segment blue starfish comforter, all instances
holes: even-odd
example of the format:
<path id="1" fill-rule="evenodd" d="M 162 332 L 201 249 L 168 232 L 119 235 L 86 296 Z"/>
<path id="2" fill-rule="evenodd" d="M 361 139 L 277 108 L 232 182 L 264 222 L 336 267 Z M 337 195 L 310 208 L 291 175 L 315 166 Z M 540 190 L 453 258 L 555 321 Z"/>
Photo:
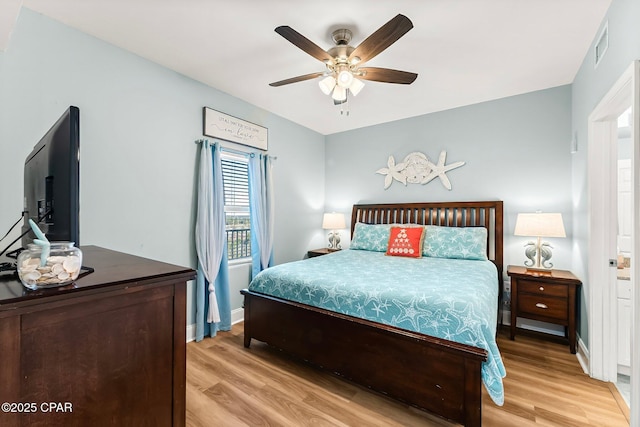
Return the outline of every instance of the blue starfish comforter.
<path id="1" fill-rule="evenodd" d="M 424 257 L 419 259 L 387 256 L 383 253 L 360 250 L 344 250 L 324 256 L 283 264 L 264 270 L 254 278 L 249 287 L 253 291 L 421 333 L 486 349 L 488 353 L 488 360 L 482 364 L 482 377 L 485 387 L 496 404 L 503 405 L 504 399 L 502 379 L 506 373 L 495 338 L 498 294 L 497 269 L 491 261 L 466 260 Z"/>

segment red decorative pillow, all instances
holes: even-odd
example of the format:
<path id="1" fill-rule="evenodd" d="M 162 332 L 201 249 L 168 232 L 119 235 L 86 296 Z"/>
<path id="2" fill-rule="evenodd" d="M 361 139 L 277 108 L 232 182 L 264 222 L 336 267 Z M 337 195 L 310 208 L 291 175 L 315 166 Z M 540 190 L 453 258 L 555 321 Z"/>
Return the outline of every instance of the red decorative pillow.
<path id="1" fill-rule="evenodd" d="M 421 257 L 424 235 L 424 227 L 391 227 L 389 240 L 386 255 L 410 257 Z"/>

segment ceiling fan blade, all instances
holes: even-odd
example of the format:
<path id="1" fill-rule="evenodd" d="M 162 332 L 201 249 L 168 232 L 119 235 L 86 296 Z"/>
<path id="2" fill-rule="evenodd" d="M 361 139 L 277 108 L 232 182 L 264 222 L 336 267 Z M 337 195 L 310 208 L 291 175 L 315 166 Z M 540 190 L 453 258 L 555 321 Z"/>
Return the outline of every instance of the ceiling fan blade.
<path id="1" fill-rule="evenodd" d="M 276 87 L 285 85 L 311 79 L 324 75 L 324 72 L 315 72 L 317 73 L 312 73 L 295 77 L 271 83 L 269 85 L 273 87 Z"/>
<path id="2" fill-rule="evenodd" d="M 327 61 L 332 61 L 333 59 L 327 52 L 311 41 L 290 27 L 288 26 L 280 26 L 274 29 L 280 35 L 305 52 L 317 59 L 324 62 Z"/>
<path id="3" fill-rule="evenodd" d="M 411 84 L 417 78 L 418 74 L 410 72 L 390 69 L 386 68 L 370 67 L 362 67 L 357 70 L 365 73 L 357 77 L 364 80 L 377 81 L 386 83 L 407 84 Z"/>
<path id="4" fill-rule="evenodd" d="M 414 27 L 411 20 L 402 14 L 399 14 L 389 21 L 372 34 L 366 39 L 350 54 L 349 59 L 359 57 L 361 63 L 368 61 L 383 51 Z"/>

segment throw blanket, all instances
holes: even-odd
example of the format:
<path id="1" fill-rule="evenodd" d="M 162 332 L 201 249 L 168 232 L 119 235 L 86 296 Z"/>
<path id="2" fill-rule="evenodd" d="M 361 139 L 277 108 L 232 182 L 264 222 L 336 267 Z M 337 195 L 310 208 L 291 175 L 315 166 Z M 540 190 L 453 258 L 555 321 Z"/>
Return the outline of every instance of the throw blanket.
<path id="1" fill-rule="evenodd" d="M 488 353 L 488 360 L 482 365 L 482 377 L 485 387 L 496 404 L 503 405 L 504 399 L 502 379 L 506 373 L 495 339 L 498 297 L 497 270 L 491 261 L 466 260 L 423 257 L 418 259 L 390 256 L 377 252 L 358 250 L 344 250 L 327 255 L 280 265 L 266 269 L 256 276 L 249 286 L 250 290 L 357 317 L 485 349 Z"/>

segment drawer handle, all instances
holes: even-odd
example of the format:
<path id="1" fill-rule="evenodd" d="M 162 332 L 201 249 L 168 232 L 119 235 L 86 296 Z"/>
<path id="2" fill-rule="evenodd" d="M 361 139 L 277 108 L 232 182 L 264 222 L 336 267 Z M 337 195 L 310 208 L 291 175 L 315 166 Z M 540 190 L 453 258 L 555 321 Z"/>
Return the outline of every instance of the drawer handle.
<path id="1" fill-rule="evenodd" d="M 543 309 L 547 309 L 549 307 L 545 304 L 541 303 L 536 303 L 536 307 Z"/>
<path id="2" fill-rule="evenodd" d="M 539 289 L 540 291 L 544 291 L 544 287 L 542 286 L 540 286 Z"/>

